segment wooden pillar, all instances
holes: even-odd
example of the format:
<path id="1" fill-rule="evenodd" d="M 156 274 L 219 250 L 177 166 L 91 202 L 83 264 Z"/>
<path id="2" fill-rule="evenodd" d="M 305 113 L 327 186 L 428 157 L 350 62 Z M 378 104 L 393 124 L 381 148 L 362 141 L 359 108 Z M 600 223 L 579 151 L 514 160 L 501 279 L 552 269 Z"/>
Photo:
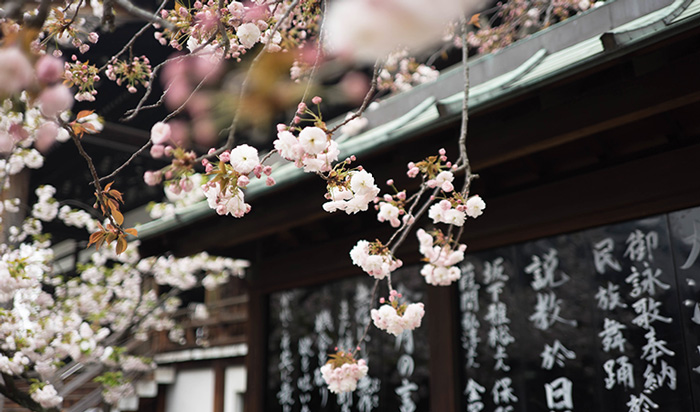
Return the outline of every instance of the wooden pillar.
<path id="1" fill-rule="evenodd" d="M 264 407 L 264 400 L 266 393 L 266 383 L 265 378 L 267 366 L 265 360 L 267 347 L 266 342 L 267 314 L 267 296 L 262 294 L 258 289 L 251 288 L 249 296 L 249 317 L 247 331 L 248 329 L 248 352 L 246 360 L 247 386 L 245 404 L 245 412 L 262 412 Z"/>
<path id="2" fill-rule="evenodd" d="M 456 344 L 458 340 L 456 330 L 456 306 L 454 287 L 436 287 L 428 286 L 427 293 L 427 309 L 424 321 L 428 330 L 430 353 L 430 411 L 451 412 L 457 412 L 459 403 L 459 391 L 457 386 L 459 381 L 459 358 Z"/>
<path id="3" fill-rule="evenodd" d="M 224 412 L 225 390 L 225 366 L 222 360 L 215 360 L 213 365 L 214 373 L 214 403 L 213 412 Z"/>

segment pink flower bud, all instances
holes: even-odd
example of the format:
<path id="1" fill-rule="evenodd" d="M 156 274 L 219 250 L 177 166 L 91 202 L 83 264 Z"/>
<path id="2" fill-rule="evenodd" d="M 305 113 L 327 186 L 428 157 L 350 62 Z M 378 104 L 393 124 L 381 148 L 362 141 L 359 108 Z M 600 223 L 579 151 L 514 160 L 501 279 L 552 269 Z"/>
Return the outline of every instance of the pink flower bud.
<path id="1" fill-rule="evenodd" d="M 273 186 L 276 182 L 274 178 L 270 176 L 268 176 L 266 180 L 266 185 L 269 186 Z"/>
<path id="2" fill-rule="evenodd" d="M 443 156 L 446 154 L 446 150 L 444 148 L 440 148 L 442 149 L 439 149 L 439 153 L 442 157 Z"/>
<path id="3" fill-rule="evenodd" d="M 242 175 L 238 178 L 237 182 L 237 186 L 243 188 L 244 188 L 248 185 L 250 181 L 247 175 Z"/>
<path id="4" fill-rule="evenodd" d="M 390 186 L 393 186 L 394 184 L 394 180 L 392 179 L 390 179 L 386 181 L 386 184 Z"/>
<path id="5" fill-rule="evenodd" d="M 262 165 L 258 163 L 253 169 L 253 172 L 257 178 L 260 178 L 262 174 L 262 170 L 263 166 Z"/>
<path id="6" fill-rule="evenodd" d="M 263 174 L 267 175 L 265 176 L 270 176 L 272 172 L 272 167 L 270 166 L 264 166 L 263 169 Z"/>
<path id="7" fill-rule="evenodd" d="M 298 105 L 297 109 L 297 113 L 302 115 L 307 108 L 306 104 L 304 102 L 300 102 Z"/>
<path id="8" fill-rule="evenodd" d="M 397 193 L 397 198 L 401 200 L 405 200 L 406 198 L 406 192 L 404 191 Z"/>
<path id="9" fill-rule="evenodd" d="M 295 116 L 293 119 L 293 123 L 297 124 L 300 123 L 301 119 L 299 116 Z"/>
<path id="10" fill-rule="evenodd" d="M 230 161 L 230 151 L 224 151 L 219 157 L 221 161 L 225 162 L 226 163 Z"/>
<path id="11" fill-rule="evenodd" d="M 159 158 L 163 157 L 164 153 L 164 146 L 159 144 L 155 144 L 150 148 L 150 153 L 153 158 Z"/>
<path id="12" fill-rule="evenodd" d="M 286 125 L 282 123 L 278 123 L 276 127 L 278 133 L 283 131 L 287 130 L 287 125 Z"/>
<path id="13" fill-rule="evenodd" d="M 144 174 L 144 181 L 147 185 L 152 186 L 154 186 L 160 184 L 162 180 L 162 174 L 159 172 L 150 171 L 146 171 Z"/>
<path id="14" fill-rule="evenodd" d="M 312 98 L 312 102 L 317 105 L 321 103 L 322 102 L 322 98 L 319 96 L 315 96 Z"/>
<path id="15" fill-rule="evenodd" d="M 205 167 L 205 171 L 206 173 L 210 173 L 214 170 L 214 166 L 210 163 L 208 163 Z"/>
<path id="16" fill-rule="evenodd" d="M 168 145 L 169 146 L 165 146 L 164 153 L 167 157 L 172 156 L 174 150 L 173 147 Z"/>

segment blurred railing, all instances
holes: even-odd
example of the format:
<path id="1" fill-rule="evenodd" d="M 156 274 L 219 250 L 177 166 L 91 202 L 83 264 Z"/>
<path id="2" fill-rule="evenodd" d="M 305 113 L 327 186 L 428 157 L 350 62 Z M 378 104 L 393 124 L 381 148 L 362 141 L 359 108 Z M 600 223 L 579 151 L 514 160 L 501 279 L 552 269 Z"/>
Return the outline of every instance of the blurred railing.
<path id="1" fill-rule="evenodd" d="M 209 315 L 207 319 L 195 319 L 191 317 L 192 311 L 187 309 L 183 309 L 175 313 L 174 318 L 184 329 L 184 340 L 179 343 L 170 341 L 168 337 L 169 331 L 159 332 L 153 342 L 152 353 L 160 353 L 199 347 L 220 346 L 246 342 L 246 337 L 248 322 L 248 295 L 240 295 L 223 299 L 206 305 Z"/>

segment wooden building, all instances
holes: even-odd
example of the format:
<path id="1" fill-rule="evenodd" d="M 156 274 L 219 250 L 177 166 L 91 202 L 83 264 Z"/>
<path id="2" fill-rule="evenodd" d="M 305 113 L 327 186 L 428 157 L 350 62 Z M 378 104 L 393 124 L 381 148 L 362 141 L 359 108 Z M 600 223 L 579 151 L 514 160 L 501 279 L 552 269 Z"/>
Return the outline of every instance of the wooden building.
<path id="1" fill-rule="evenodd" d="M 243 220 L 217 216 L 203 204 L 188 210 L 172 220 L 151 222 L 139 229 L 145 254 L 169 250 L 181 256 L 201 251 L 247 259 L 253 263 L 248 275 L 247 380 L 246 411 L 459 411 L 562 411 L 566 410 L 635 411 L 700 411 L 700 308 L 694 317 L 700 295 L 700 261 L 695 261 L 700 245 L 700 0 L 617 0 L 579 15 L 499 51 L 470 61 L 471 80 L 468 149 L 475 173 L 481 175 L 472 189 L 488 202 L 484 216 L 466 223 L 467 257 L 462 266 L 462 281 L 448 287 L 425 286 L 418 272 L 421 265 L 415 239 L 410 238 L 398 253 L 406 266 L 394 276 L 409 295 L 427 303 L 423 327 L 398 341 L 373 327 L 367 349 L 371 376 L 352 397 L 337 398 L 324 392 L 314 371 L 334 346 L 351 342 L 366 315 L 357 309 L 367 298 L 367 276 L 351 263 L 348 252 L 359 239 L 387 239 L 392 230 L 371 212 L 348 216 L 323 212 L 324 182 L 289 165 L 275 168 L 276 187 L 251 184 L 246 196 L 253 209 Z M 463 84 L 459 66 L 435 81 L 386 100 L 368 114 L 370 130 L 341 142 L 341 156 L 353 153 L 379 183 L 393 177 L 400 188 L 412 184 L 406 177 L 406 162 L 420 160 L 443 147 L 456 159 Z M 618 325 L 615 345 L 606 339 L 610 325 Z M 216 380 L 216 399 L 223 397 L 225 382 Z M 494 290 L 496 267 L 504 283 Z M 504 307 L 506 316 L 496 317 L 490 309 Z M 536 315 L 543 306 L 551 309 L 544 318 Z M 638 253 L 631 249 L 635 239 L 641 242 Z M 614 291 L 621 300 L 610 304 Z M 214 412 L 224 411 L 221 401 Z"/>

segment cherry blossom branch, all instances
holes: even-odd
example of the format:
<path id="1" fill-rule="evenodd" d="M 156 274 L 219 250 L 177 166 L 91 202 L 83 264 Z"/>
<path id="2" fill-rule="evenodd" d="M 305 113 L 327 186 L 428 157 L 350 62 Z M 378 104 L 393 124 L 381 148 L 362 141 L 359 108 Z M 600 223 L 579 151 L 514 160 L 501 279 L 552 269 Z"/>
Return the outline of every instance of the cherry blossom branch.
<path id="1" fill-rule="evenodd" d="M 99 179 L 99 181 L 103 181 L 111 179 L 121 172 L 123 170 L 135 159 L 140 155 L 151 147 L 152 141 L 149 139 L 144 145 L 135 152 L 121 165 L 109 174 Z"/>
<path id="2" fill-rule="evenodd" d="M 378 80 L 379 74 L 383 66 L 383 62 L 381 60 L 377 60 L 374 65 L 373 76 L 371 81 L 370 88 L 365 96 L 362 104 L 358 110 L 351 116 L 327 132 L 330 134 L 334 133 L 337 130 L 351 121 L 361 116 L 367 108 L 373 96 L 377 89 Z"/>
<path id="3" fill-rule="evenodd" d="M 81 156 L 86 160 L 90 172 L 93 179 L 93 183 L 95 186 L 97 195 L 102 193 L 102 188 L 99 177 L 91 157 L 89 155 L 84 149 L 79 137 L 69 128 L 65 127 L 68 131 Z M 116 222 L 111 212 L 106 214 L 111 224 L 115 227 L 121 229 L 121 225 Z M 103 211 L 111 210 L 104 202 L 101 195 L 96 196 L 98 202 L 102 207 Z"/>
<path id="4" fill-rule="evenodd" d="M 405 240 L 408 234 L 422 215 L 427 211 L 435 197 L 439 191 L 441 187 L 436 187 L 433 191 L 430 197 L 422 206 L 419 210 L 413 217 L 409 223 L 404 225 L 405 227 L 400 236 L 394 245 L 390 249 L 392 256 L 398 248 Z"/>
<path id="5" fill-rule="evenodd" d="M 242 101 L 248 87 L 249 82 L 252 77 L 252 73 L 264 54 L 267 50 L 275 34 L 276 34 L 283 23 L 289 16 L 294 9 L 298 6 L 300 0 L 294 0 L 290 5 L 281 18 L 277 22 L 270 33 L 262 50 L 256 55 L 247 71 L 246 75 L 241 85 L 241 89 L 239 95 L 239 102 Z M 233 148 L 235 137 L 236 128 L 241 116 L 241 110 L 236 110 L 236 112 L 229 128 L 228 136 L 224 146 L 215 151 L 214 153 L 201 156 L 194 161 L 199 162 L 205 158 L 210 158 Z"/>
<path id="6" fill-rule="evenodd" d="M 326 19 L 321 16 L 322 20 L 319 29 L 319 34 L 316 49 L 316 54 L 314 63 L 306 86 L 302 97 L 300 102 L 305 102 L 308 96 L 308 93 L 319 66 L 322 47 L 324 36 L 324 30 Z M 327 1 L 323 0 L 323 10 L 327 10 Z M 323 13 L 320 14 L 323 16 Z"/>
<path id="7" fill-rule="evenodd" d="M 135 42 L 146 30 L 152 26 L 151 21 L 142 27 L 138 32 L 134 34 L 123 48 L 117 53 L 110 58 L 103 66 L 99 68 L 99 72 L 104 71 L 110 63 L 116 60 L 130 48 L 132 47 Z M 168 0 L 163 0 L 163 1 L 156 11 L 154 13 L 155 16 L 162 10 L 167 3 Z"/>
<path id="8" fill-rule="evenodd" d="M 37 14 L 33 17 L 27 20 L 27 26 L 32 27 L 38 28 L 42 27 L 45 21 L 48 16 L 48 12 L 51 1 L 49 0 L 42 0 L 39 6 Z"/>
<path id="9" fill-rule="evenodd" d="M 112 0 L 117 4 L 123 8 L 124 8 L 126 12 L 134 16 L 150 22 L 151 23 L 156 23 L 163 27 L 173 30 L 175 29 L 175 26 L 171 23 L 159 17 L 154 13 L 147 11 L 136 6 L 127 0 Z"/>
<path id="10" fill-rule="evenodd" d="M 372 324 L 371 317 L 364 329 L 363 335 L 360 338 L 352 353 L 352 356 L 355 357 L 360 348 L 360 346 L 365 340 Z M 378 288 L 380 281 L 379 279 L 375 280 L 371 295 L 368 312 L 370 312 L 374 308 L 376 296 Z"/>
<path id="11" fill-rule="evenodd" d="M 462 61 L 464 78 L 465 83 L 464 88 L 464 95 L 462 105 L 462 116 L 459 140 L 459 144 L 460 155 L 457 162 L 458 170 L 466 169 L 466 181 L 470 183 L 471 177 L 471 172 L 470 163 L 467 155 L 466 142 L 468 131 L 468 124 L 469 118 L 468 114 L 469 104 L 469 73 L 468 58 L 467 35 L 467 29 L 468 23 L 466 18 L 462 17 L 461 22 L 462 57 Z"/>
<path id="12" fill-rule="evenodd" d="M 202 79 L 189 95 L 185 101 L 175 110 L 166 116 L 162 121 L 164 123 L 181 113 L 185 108 L 189 102 L 197 92 L 201 89 L 204 84 L 209 78 L 210 72 L 202 78 Z"/>
<path id="13" fill-rule="evenodd" d="M 13 377 L 5 373 L 1 373 L 3 383 L 0 386 L 0 393 L 9 399 L 13 400 L 14 402 L 23 407 L 38 412 L 59 412 L 59 408 L 43 408 L 38 402 L 34 401 L 29 394 L 18 389 L 15 384 Z"/>

